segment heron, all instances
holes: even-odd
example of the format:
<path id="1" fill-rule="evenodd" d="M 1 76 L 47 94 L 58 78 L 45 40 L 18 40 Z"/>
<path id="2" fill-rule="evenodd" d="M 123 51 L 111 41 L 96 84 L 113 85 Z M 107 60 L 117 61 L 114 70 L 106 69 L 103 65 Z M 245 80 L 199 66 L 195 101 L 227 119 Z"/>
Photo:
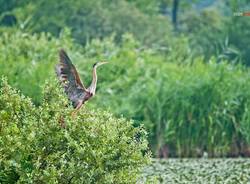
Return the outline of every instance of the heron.
<path id="1" fill-rule="evenodd" d="M 77 71 L 71 60 L 63 48 L 59 52 L 59 62 L 56 66 L 56 73 L 58 78 L 60 82 L 64 88 L 64 90 L 72 104 L 74 108 L 74 111 L 72 112 L 72 116 L 75 116 L 84 103 L 94 96 L 96 91 L 97 81 L 97 71 L 96 71 L 98 67 L 104 64 L 106 64 L 109 62 L 97 62 L 93 65 L 92 76 L 92 81 L 89 87 L 87 89 L 83 84 Z"/>

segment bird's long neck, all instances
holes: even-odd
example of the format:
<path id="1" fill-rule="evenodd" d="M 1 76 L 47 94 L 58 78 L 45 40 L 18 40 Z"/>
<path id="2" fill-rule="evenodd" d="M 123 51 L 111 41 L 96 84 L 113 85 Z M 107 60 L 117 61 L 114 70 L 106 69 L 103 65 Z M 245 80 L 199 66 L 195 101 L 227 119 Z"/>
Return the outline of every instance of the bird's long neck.
<path id="1" fill-rule="evenodd" d="M 96 67 L 94 67 L 92 73 L 92 80 L 91 84 L 89 88 L 89 92 L 93 94 L 94 96 L 95 92 L 97 83 L 97 76 Z"/>

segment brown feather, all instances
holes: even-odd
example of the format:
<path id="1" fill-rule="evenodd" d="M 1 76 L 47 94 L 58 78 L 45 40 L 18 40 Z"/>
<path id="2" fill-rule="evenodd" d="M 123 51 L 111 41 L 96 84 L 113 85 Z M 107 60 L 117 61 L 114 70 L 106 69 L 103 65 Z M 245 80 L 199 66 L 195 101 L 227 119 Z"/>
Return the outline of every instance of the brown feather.
<path id="1" fill-rule="evenodd" d="M 64 50 L 60 50 L 59 55 L 60 61 L 58 65 L 56 65 L 56 72 L 59 79 L 65 90 L 65 92 L 68 96 L 68 97 L 72 102 L 74 107 L 76 108 L 78 104 L 83 102 L 86 98 L 84 97 L 88 96 L 86 89 L 82 83 L 80 79 L 79 75 L 75 67 L 72 63 L 70 59 Z"/>
<path id="2" fill-rule="evenodd" d="M 79 75 L 75 67 L 72 63 L 66 52 L 62 49 L 61 49 L 59 53 L 60 59 L 60 61 L 64 67 L 70 66 L 71 73 L 74 75 L 75 81 L 78 85 L 80 85 L 85 91 L 86 89 L 82 83 L 80 79 Z"/>

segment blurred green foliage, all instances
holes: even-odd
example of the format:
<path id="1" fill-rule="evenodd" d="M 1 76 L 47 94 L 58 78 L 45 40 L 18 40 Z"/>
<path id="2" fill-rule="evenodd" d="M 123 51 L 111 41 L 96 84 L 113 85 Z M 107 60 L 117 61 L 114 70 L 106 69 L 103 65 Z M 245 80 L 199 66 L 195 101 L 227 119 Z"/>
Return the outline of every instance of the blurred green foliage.
<path id="1" fill-rule="evenodd" d="M 0 178 L 0 183 L 81 183 L 122 183 L 135 183 L 137 180 L 143 166 L 149 162 L 149 154 L 147 146 L 146 133 L 142 127 L 134 128 L 131 122 L 124 119 L 118 119 L 114 117 L 107 111 L 94 110 L 90 110 L 86 107 L 79 112 L 77 118 L 73 119 L 70 115 L 73 109 L 67 106 L 68 102 L 63 93 L 53 81 L 46 85 L 43 95 L 43 102 L 39 107 L 35 107 L 30 100 L 22 95 L 7 84 L 5 79 L 0 82 Z M 60 127 L 63 118 L 65 128 Z"/>
<path id="2" fill-rule="evenodd" d="M 118 43 L 121 39 L 121 35 L 127 32 L 134 34 L 136 38 L 146 45 L 152 45 L 155 43 L 163 45 L 171 29 L 169 21 L 161 16 L 149 16 L 141 12 L 133 6 L 125 1 L 119 1 L 105 0 L 99 1 L 77 0 L 73 2 L 65 0 L 56 0 L 52 1 L 42 0 L 38 2 L 30 1 L 27 6 L 15 9 L 14 13 L 21 23 L 25 23 L 24 28 L 32 32 L 49 32 L 56 36 L 66 27 L 69 27 L 72 31 L 72 35 L 78 43 L 85 44 L 90 40 L 94 38 L 103 38 L 111 35 L 115 32 L 115 39 Z"/>
<path id="3" fill-rule="evenodd" d="M 74 1 L 60 0 L 51 1 L 47 0 L 35 1 L 25 0 L 20 2 L 12 1 L 0 1 L 0 5 L 2 8 L 2 14 L 0 14 L 0 20 L 3 19 L 6 12 L 10 15 L 14 15 L 18 22 L 17 26 L 29 32 L 48 32 L 55 36 L 59 36 L 61 31 L 67 27 L 71 29 L 72 35 L 76 42 L 86 45 L 91 39 L 102 39 L 108 36 L 114 35 L 115 41 L 120 44 L 124 33 L 131 33 L 144 47 L 157 48 L 161 53 L 166 54 L 166 49 L 169 45 L 170 40 L 173 36 L 182 39 L 183 33 L 188 40 L 189 45 L 192 49 L 192 54 L 196 56 L 204 56 L 206 62 L 209 58 L 214 55 L 218 56 L 218 60 L 226 59 L 234 63 L 239 62 L 249 65 L 249 34 L 248 30 L 250 25 L 247 17 L 234 17 L 232 13 L 243 11 L 249 3 L 246 1 L 236 1 L 238 0 L 224 1 L 220 0 L 212 3 L 212 7 L 203 7 L 197 8 L 202 2 L 198 0 L 184 1 L 179 1 L 178 26 L 178 30 L 174 36 L 172 33 L 173 27 L 170 21 L 172 13 L 173 0 L 147 1 L 149 0 L 138 1 L 122 0 L 118 1 L 108 0 L 95 1 L 79 0 Z"/>
<path id="4" fill-rule="evenodd" d="M 206 9 L 199 14 L 192 12 L 187 13 L 187 15 L 180 20 L 182 24 L 183 23 L 181 28 L 183 33 L 188 37 L 190 41 L 190 45 L 193 49 L 194 55 L 198 55 L 203 56 L 207 61 L 213 55 L 217 56 L 217 61 L 227 60 L 233 63 L 242 63 L 246 65 L 250 65 L 249 59 L 250 57 L 249 52 L 250 48 L 249 47 L 250 43 L 248 38 L 249 36 L 249 31 L 247 31 L 250 27 L 248 17 L 223 17 L 219 12 L 214 9 Z"/>

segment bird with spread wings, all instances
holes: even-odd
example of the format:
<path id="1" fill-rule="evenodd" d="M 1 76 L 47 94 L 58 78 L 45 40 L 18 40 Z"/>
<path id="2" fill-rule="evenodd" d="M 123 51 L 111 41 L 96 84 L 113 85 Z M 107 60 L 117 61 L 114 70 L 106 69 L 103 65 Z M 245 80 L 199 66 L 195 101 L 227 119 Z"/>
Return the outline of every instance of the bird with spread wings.
<path id="1" fill-rule="evenodd" d="M 72 104 L 75 109 L 72 115 L 75 115 L 84 103 L 88 100 L 95 95 L 96 88 L 97 82 L 97 75 L 96 71 L 97 67 L 98 67 L 109 62 L 98 62 L 93 65 L 92 78 L 93 76 L 91 84 L 88 88 L 85 87 L 81 81 L 80 77 L 75 67 L 65 51 L 62 48 L 59 52 L 59 64 L 56 65 L 56 73 L 60 81 L 64 88 L 64 90 Z"/>

